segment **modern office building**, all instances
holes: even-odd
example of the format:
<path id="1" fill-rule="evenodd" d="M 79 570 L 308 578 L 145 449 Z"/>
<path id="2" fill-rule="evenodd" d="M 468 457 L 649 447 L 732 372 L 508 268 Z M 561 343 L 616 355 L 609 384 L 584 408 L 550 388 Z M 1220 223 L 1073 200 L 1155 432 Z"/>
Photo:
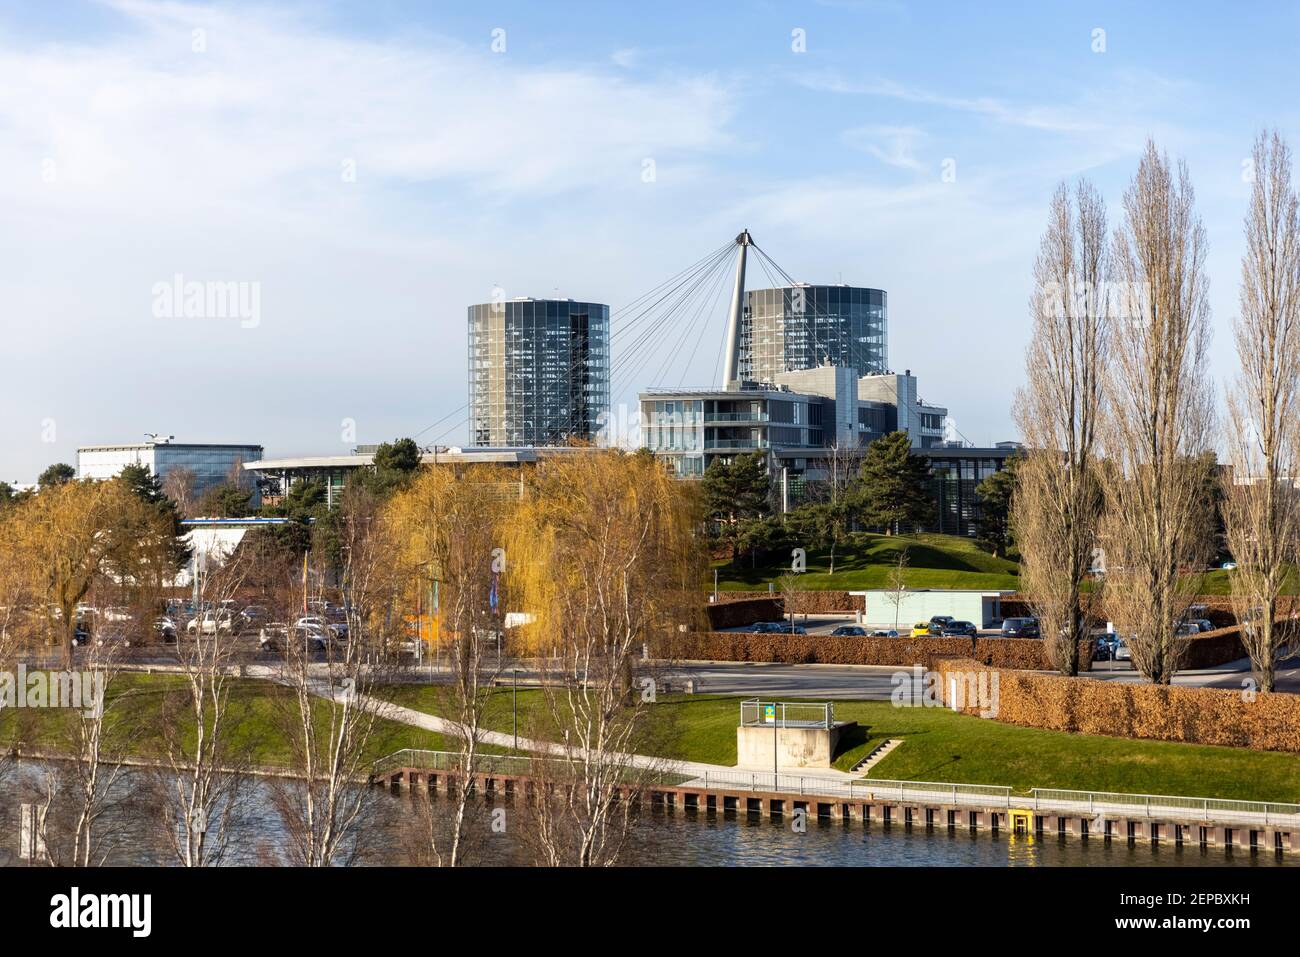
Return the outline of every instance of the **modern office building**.
<path id="1" fill-rule="evenodd" d="M 859 377 L 851 367 L 823 366 L 812 369 L 778 373 L 770 386 L 748 383 L 729 389 L 650 390 L 640 395 L 642 444 L 657 455 L 680 477 L 698 477 L 713 459 L 754 451 L 765 451 L 772 471 L 783 470 L 797 478 L 822 478 L 832 456 L 860 450 L 880 436 L 896 431 L 908 432 L 916 449 L 942 444 L 947 408 L 926 404 L 918 397 L 916 379 L 910 372 Z"/>
<path id="2" fill-rule="evenodd" d="M 518 298 L 469 306 L 469 392 L 471 443 L 476 446 L 511 447 L 563 445 L 572 440 L 593 441 L 598 431 L 600 417 L 610 406 L 609 308 L 604 304 L 561 299 Z"/>
<path id="3" fill-rule="evenodd" d="M 212 488 L 227 482 L 234 476 L 242 474 L 241 468 L 245 463 L 263 458 L 264 448 L 256 444 L 217 444 L 176 442 L 173 437 L 157 437 L 143 443 L 87 446 L 77 449 L 77 473 L 79 478 L 107 479 L 117 476 L 126 465 L 147 465 L 152 474 L 165 481 L 174 470 L 185 469 L 193 474 L 192 494 L 196 499 Z M 253 508 L 260 506 L 255 488 Z"/>
<path id="4" fill-rule="evenodd" d="M 772 384 L 780 373 L 811 369 L 825 365 L 851 367 L 861 376 L 885 373 L 887 366 L 887 295 L 884 290 L 843 285 L 817 285 L 798 283 L 789 286 L 748 290 L 740 322 L 739 379 Z"/>
<path id="5" fill-rule="evenodd" d="M 918 450 L 919 454 L 929 459 L 931 474 L 931 494 L 937 508 L 934 524 L 925 530 L 970 537 L 977 536 L 980 516 L 977 489 L 982 480 L 1006 467 L 1006 461 L 1022 448 L 1019 442 L 1001 442 L 992 447 L 982 448 L 965 446 L 959 443 L 946 443 Z"/>

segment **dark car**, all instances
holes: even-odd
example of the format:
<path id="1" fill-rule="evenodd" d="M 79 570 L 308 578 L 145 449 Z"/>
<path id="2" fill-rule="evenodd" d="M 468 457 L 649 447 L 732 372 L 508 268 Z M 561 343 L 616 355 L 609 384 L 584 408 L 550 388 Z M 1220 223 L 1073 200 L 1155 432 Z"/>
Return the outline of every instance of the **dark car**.
<path id="1" fill-rule="evenodd" d="M 935 615 L 929 620 L 931 635 L 937 632 L 941 633 L 943 629 L 954 621 L 953 616 L 947 615 Z"/>
<path id="2" fill-rule="evenodd" d="M 783 630 L 783 624 L 778 622 L 754 622 L 748 629 L 749 633 L 761 634 L 777 632 Z"/>
<path id="3" fill-rule="evenodd" d="M 154 620 L 152 627 L 155 635 L 158 639 L 165 643 L 174 643 L 177 639 L 177 631 L 174 623 L 169 617 L 161 616 Z"/>
<path id="4" fill-rule="evenodd" d="M 842 626 L 835 628 L 831 634 L 832 636 L 847 637 L 865 637 L 868 633 L 862 626 L 850 625 L 848 626 Z"/>
<path id="5" fill-rule="evenodd" d="M 1030 617 L 1014 617 L 1005 619 L 1002 624 L 1001 633 L 1002 637 L 1031 638 L 1040 638 L 1040 633 L 1038 619 Z"/>
<path id="6" fill-rule="evenodd" d="M 978 636 L 978 629 L 972 622 L 957 620 L 953 620 L 942 627 L 941 633 L 943 637 L 974 637 Z"/>

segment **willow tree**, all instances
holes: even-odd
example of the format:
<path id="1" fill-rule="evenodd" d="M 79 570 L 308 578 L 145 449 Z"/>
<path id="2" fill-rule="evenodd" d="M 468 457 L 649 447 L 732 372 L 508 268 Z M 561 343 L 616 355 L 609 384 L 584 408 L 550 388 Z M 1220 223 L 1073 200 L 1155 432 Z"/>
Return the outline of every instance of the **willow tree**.
<path id="1" fill-rule="evenodd" d="M 675 481 L 652 457 L 596 450 L 551 458 L 539 466 L 510 525 L 506 548 L 509 603 L 531 617 L 523 629 L 525 642 L 544 662 L 543 703 L 535 733 L 558 742 L 554 751 L 535 760 L 533 773 L 564 799 L 533 802 L 534 826 L 529 833 L 540 861 L 552 865 L 606 865 L 616 862 L 627 838 L 631 801 L 618 799 L 640 790 L 664 763 L 635 756 L 649 754 L 668 717 L 659 707 L 660 679 L 652 663 L 671 654 L 674 636 L 697 623 L 702 611 L 703 543 L 694 538 L 701 516 L 691 485 Z"/>
<path id="2" fill-rule="evenodd" d="M 71 481 L 43 486 L 38 493 L 12 507 L 8 547 L 14 551 L 13 560 L 29 577 L 26 591 L 34 602 L 54 610 L 56 628 L 61 640 L 65 665 L 71 663 L 77 618 L 76 609 L 98 579 L 108 576 L 123 586 L 148 575 L 152 563 L 156 563 L 160 544 L 169 542 L 173 530 L 164 516 L 141 501 L 118 478 L 106 481 Z"/>
<path id="3" fill-rule="evenodd" d="M 1174 169 L 1150 141 L 1124 198 L 1125 221 L 1114 238 L 1114 260 L 1120 295 L 1112 321 L 1113 345 L 1105 386 L 1108 409 L 1104 435 L 1107 461 L 1101 472 L 1106 501 L 1103 535 L 1107 563 L 1106 608 L 1127 639 L 1135 668 L 1152 683 L 1168 684 L 1180 663 L 1185 643 L 1175 632 L 1199 584 L 1195 571 L 1205 566 L 1210 538 L 1204 501 L 1206 452 L 1210 447 L 1214 416 L 1206 369 L 1209 329 L 1204 229 L 1194 209 L 1194 192 L 1184 163 Z"/>
<path id="4" fill-rule="evenodd" d="M 1065 675 L 1077 674 L 1079 643 L 1088 636 L 1089 596 L 1082 586 L 1091 563 L 1101 511 L 1097 471 L 1099 427 L 1104 403 L 1102 380 L 1109 349 L 1107 305 L 1110 263 L 1105 202 L 1086 180 L 1072 192 L 1063 184 L 1057 188 L 1034 268 L 1035 291 L 1031 303 L 1033 333 L 1026 355 L 1026 384 L 1016 400 L 1015 415 L 1027 450 L 1018 466 L 1012 507 L 1015 536 L 1020 549 L 1022 587 L 1039 622 L 1050 660 Z"/>
<path id="5" fill-rule="evenodd" d="M 1300 393 L 1300 215 L 1291 176 L 1292 162 L 1289 146 L 1275 133 L 1258 137 L 1253 150 L 1253 186 L 1245 223 L 1246 251 L 1243 259 L 1239 317 L 1234 321 L 1234 336 L 1241 369 L 1229 394 L 1229 450 L 1233 479 L 1224 483 L 1223 513 L 1228 545 L 1237 565 L 1229 573 L 1234 606 L 1259 689 L 1273 691 L 1275 666 L 1280 653 L 1293 637 L 1294 622 L 1279 619 L 1279 598 L 1296 559 L 1300 517 L 1296 480 Z"/>
<path id="6" fill-rule="evenodd" d="M 504 570 L 503 527 L 516 504 L 517 488 L 506 484 L 489 467 L 471 468 L 458 475 L 451 467 L 434 467 L 425 470 L 387 504 L 383 514 L 386 536 L 392 543 L 407 608 L 427 607 L 435 622 L 431 639 L 439 660 L 447 669 L 447 683 L 437 685 L 438 713 L 455 723 L 446 733 L 457 753 L 460 773 L 456 776 L 444 823 L 423 795 L 419 809 L 422 859 L 444 866 L 462 865 L 478 831 L 469 812 L 481 759 L 485 721 L 504 662 L 498 650 L 502 636 L 501 575 Z"/>

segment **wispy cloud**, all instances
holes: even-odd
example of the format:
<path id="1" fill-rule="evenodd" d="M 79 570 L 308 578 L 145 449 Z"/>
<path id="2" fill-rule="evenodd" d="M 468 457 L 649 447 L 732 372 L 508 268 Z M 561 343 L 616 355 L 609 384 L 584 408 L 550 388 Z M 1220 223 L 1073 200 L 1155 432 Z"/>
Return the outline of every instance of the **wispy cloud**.
<path id="1" fill-rule="evenodd" d="M 893 167 L 910 170 L 920 170 L 922 165 L 915 155 L 916 143 L 925 136 L 925 132 L 915 127 L 868 125 L 847 130 L 840 136 L 846 144 L 874 156 L 882 162 Z"/>

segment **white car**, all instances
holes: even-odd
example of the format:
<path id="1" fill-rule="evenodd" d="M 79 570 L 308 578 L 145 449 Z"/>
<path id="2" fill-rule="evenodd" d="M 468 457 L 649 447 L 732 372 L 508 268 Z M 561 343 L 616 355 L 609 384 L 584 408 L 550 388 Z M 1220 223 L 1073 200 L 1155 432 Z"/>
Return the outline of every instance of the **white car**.
<path id="1" fill-rule="evenodd" d="M 218 611 L 207 611 L 202 616 L 191 619 L 186 626 L 187 633 L 192 634 L 201 633 L 205 635 L 213 635 L 222 632 L 229 633 L 233 631 L 233 617 L 227 613 Z"/>
<path id="2" fill-rule="evenodd" d="M 301 631 L 309 631 L 321 634 L 328 634 L 337 640 L 346 639 L 348 632 L 346 623 L 329 622 L 324 617 L 317 615 L 300 617 L 295 624 L 295 628 Z"/>
<path id="3" fill-rule="evenodd" d="M 1116 660 L 1127 660 L 1131 661 L 1131 650 L 1123 638 L 1118 639 L 1113 652 L 1113 658 Z"/>

